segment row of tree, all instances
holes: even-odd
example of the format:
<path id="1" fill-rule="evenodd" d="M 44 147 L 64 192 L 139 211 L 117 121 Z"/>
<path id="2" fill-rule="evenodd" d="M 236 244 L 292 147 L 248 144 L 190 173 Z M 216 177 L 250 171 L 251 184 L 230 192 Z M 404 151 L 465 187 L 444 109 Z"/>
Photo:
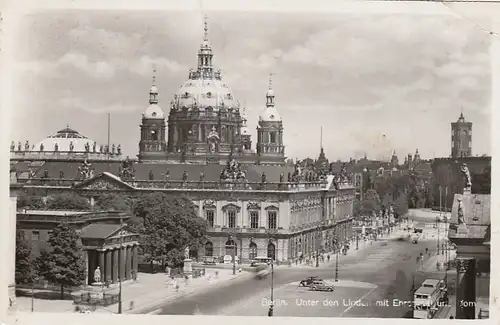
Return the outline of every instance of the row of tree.
<path id="1" fill-rule="evenodd" d="M 152 193 L 140 197 L 136 197 L 123 194 L 106 194 L 101 196 L 96 200 L 94 210 L 111 210 L 131 213 L 132 217 L 126 220 L 127 227 L 140 235 L 139 253 L 143 262 L 163 264 L 163 266 L 178 267 L 183 264 L 184 250 L 188 246 L 193 252 L 203 247 L 207 239 L 206 232 L 207 226 L 205 220 L 197 216 L 193 203 L 185 196 L 174 197 L 159 193 Z M 75 229 L 64 223 L 60 223 L 49 235 L 50 250 L 41 252 L 39 257 L 33 257 L 29 242 L 18 236 L 16 254 L 16 279 L 17 283 L 33 282 L 34 278 L 42 277 L 51 282 L 61 286 L 61 290 L 68 286 L 80 286 L 85 279 L 81 241 Z M 20 208 L 35 209 L 83 210 L 90 209 L 90 204 L 87 198 L 74 193 L 54 195 L 45 199 L 30 196 L 19 198 Z"/>

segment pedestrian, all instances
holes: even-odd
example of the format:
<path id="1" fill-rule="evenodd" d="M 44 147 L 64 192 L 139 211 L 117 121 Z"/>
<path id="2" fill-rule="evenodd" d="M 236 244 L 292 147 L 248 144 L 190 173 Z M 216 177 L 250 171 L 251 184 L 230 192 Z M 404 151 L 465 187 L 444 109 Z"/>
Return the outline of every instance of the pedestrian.
<path id="1" fill-rule="evenodd" d="M 328 263 L 330 260 L 330 255 L 328 253 L 327 258 Z"/>

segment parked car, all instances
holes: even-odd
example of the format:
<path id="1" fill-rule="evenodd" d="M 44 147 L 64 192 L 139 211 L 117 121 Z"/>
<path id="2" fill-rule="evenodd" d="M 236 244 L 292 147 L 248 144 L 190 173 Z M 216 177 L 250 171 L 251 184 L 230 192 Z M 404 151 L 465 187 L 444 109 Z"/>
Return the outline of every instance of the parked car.
<path id="1" fill-rule="evenodd" d="M 319 281 L 323 280 L 315 276 L 311 276 L 304 280 L 300 281 L 299 286 L 306 287 L 310 286 L 314 281 Z"/>
<path id="2" fill-rule="evenodd" d="M 204 256 L 203 259 L 203 264 L 206 265 L 215 265 L 217 261 L 217 257 L 211 256 Z"/>
<path id="3" fill-rule="evenodd" d="M 322 280 L 316 280 L 309 286 L 309 290 L 314 291 L 327 291 L 332 292 L 334 291 L 334 287 L 333 284 L 328 283 Z"/>

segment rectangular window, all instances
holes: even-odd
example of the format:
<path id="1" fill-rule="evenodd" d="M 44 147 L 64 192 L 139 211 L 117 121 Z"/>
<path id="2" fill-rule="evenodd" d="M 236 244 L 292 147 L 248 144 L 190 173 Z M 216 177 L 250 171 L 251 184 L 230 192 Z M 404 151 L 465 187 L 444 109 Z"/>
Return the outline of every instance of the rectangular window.
<path id="1" fill-rule="evenodd" d="M 236 226 L 236 211 L 232 210 L 229 210 L 228 213 L 228 227 L 231 228 L 235 228 Z"/>
<path id="2" fill-rule="evenodd" d="M 210 228 L 214 226 L 214 221 L 215 211 L 213 210 L 207 210 L 205 211 L 206 217 L 207 222 Z"/>
<path id="3" fill-rule="evenodd" d="M 40 240 L 40 232 L 38 231 L 32 231 L 32 240 L 36 240 L 36 241 Z"/>
<path id="4" fill-rule="evenodd" d="M 271 229 L 276 229 L 277 227 L 277 211 L 268 211 L 268 228 Z"/>
<path id="5" fill-rule="evenodd" d="M 259 227 L 259 212 L 257 211 L 250 211 L 250 228 L 255 229 Z"/>
<path id="6" fill-rule="evenodd" d="M 270 143 L 274 144 L 275 142 L 276 144 L 276 132 L 271 132 L 270 135 Z"/>

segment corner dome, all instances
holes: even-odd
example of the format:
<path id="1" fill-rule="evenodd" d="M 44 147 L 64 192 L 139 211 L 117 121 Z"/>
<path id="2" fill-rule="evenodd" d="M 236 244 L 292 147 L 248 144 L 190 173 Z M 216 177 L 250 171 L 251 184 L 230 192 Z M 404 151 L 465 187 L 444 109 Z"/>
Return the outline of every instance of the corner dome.
<path id="1" fill-rule="evenodd" d="M 85 147 L 87 143 L 91 149 L 95 141 L 94 141 L 74 130 L 68 127 L 61 130 L 54 134 L 50 135 L 46 138 L 34 146 L 30 151 L 39 151 L 42 144 L 43 144 L 44 151 L 55 151 L 55 146 L 57 143 L 58 151 L 66 152 L 70 151 L 71 144 L 73 144 L 73 152 L 86 152 Z"/>
<path id="2" fill-rule="evenodd" d="M 164 119 L 164 115 L 163 111 L 159 105 L 157 104 L 150 104 L 149 106 L 143 114 L 143 118 L 154 119 Z"/>
<path id="3" fill-rule="evenodd" d="M 259 121 L 266 122 L 280 122 L 283 120 L 282 119 L 276 108 L 273 106 L 268 106 L 259 116 Z"/>

